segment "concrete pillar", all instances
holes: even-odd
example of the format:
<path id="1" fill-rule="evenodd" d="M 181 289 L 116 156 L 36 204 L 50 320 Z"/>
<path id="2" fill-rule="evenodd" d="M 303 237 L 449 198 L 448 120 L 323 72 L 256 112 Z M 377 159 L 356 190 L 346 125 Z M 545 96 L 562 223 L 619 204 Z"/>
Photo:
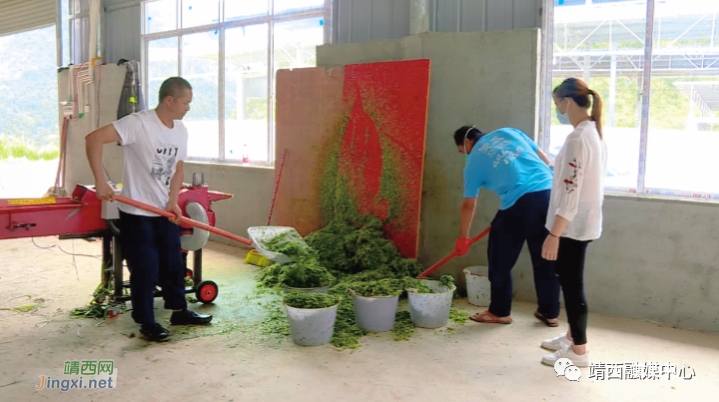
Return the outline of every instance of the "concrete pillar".
<path id="1" fill-rule="evenodd" d="M 410 0 L 410 34 L 413 35 L 419 34 L 425 32 L 429 32 L 430 28 L 429 23 L 430 0 Z"/>

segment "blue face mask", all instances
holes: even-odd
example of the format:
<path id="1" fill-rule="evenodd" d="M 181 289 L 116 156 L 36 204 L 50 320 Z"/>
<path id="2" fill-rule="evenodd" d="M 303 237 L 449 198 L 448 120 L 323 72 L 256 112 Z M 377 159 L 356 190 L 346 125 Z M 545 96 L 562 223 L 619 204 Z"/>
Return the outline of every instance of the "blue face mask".
<path id="1" fill-rule="evenodd" d="M 561 113 L 559 109 L 559 107 L 557 107 L 557 112 L 556 110 L 557 118 L 562 125 L 567 125 L 571 124 L 568 114 L 568 112 L 566 113 Z"/>

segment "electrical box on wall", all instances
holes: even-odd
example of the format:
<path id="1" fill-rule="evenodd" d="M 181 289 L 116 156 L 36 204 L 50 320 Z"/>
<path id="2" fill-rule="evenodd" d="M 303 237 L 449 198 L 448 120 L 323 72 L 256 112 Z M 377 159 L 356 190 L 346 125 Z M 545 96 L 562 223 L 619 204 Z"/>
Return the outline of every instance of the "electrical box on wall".
<path id="1" fill-rule="evenodd" d="M 72 102 L 62 102 L 61 105 L 63 116 L 72 116 L 74 112 L 74 103 Z"/>

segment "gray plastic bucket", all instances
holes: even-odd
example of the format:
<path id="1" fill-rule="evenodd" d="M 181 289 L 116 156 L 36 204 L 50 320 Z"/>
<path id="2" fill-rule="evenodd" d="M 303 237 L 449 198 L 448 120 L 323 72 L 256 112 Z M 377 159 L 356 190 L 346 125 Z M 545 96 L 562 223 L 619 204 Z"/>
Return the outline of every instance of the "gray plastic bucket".
<path id="1" fill-rule="evenodd" d="M 411 320 L 415 325 L 425 328 L 437 328 L 445 326 L 448 321 L 453 296 L 456 286 L 452 285 L 450 288 L 440 285 L 439 281 L 427 280 L 422 282 L 431 289 L 438 293 L 434 293 L 426 294 L 418 293 L 412 289 L 408 289 L 408 294 Z"/>
<path id="2" fill-rule="evenodd" d="M 399 296 L 377 297 L 368 297 L 360 296 L 351 292 L 353 296 L 353 303 L 358 326 L 365 331 L 372 332 L 384 332 L 393 329 L 397 309 Z"/>
<path id="3" fill-rule="evenodd" d="M 303 346 L 320 346 L 329 343 L 332 337 L 334 324 L 339 303 L 331 307 L 319 309 L 304 309 L 296 308 L 285 305 L 291 333 L 294 343 Z"/>

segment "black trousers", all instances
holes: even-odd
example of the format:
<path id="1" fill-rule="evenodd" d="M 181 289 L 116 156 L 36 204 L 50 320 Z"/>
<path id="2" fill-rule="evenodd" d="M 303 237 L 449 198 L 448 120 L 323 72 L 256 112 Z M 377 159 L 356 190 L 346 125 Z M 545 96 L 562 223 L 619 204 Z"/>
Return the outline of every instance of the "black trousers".
<path id="1" fill-rule="evenodd" d="M 497 316 L 502 317 L 510 315 L 513 290 L 513 283 L 511 273 L 526 240 L 532 261 L 535 286 L 538 302 L 538 311 L 546 318 L 556 318 L 559 313 L 559 299 L 560 289 L 554 267 L 554 262 L 545 260 L 541 256 L 543 244 L 548 235 L 548 231 L 545 227 L 549 206 L 550 190 L 524 194 L 511 208 L 498 211 L 493 221 L 489 237 L 488 253 L 489 267 L 489 278 L 491 286 L 491 302 L 488 311 Z"/>
<path id="2" fill-rule="evenodd" d="M 164 217 L 150 217 L 128 214 L 120 211 L 120 238 L 123 257 L 127 262 L 130 273 L 130 283 L 132 307 L 132 317 L 138 324 L 155 323 L 154 312 L 154 291 L 157 284 L 161 287 L 166 309 L 183 310 L 188 306 L 185 298 L 184 275 L 184 264 L 182 256 L 179 227 Z"/>
<path id="3" fill-rule="evenodd" d="M 575 345 L 583 345 L 587 343 L 586 332 L 588 321 L 588 308 L 584 291 L 583 277 L 585 260 L 586 253 L 589 241 L 579 241 L 572 239 L 562 237 L 560 242 L 557 259 L 555 267 L 564 296 L 566 310 L 572 338 Z"/>

